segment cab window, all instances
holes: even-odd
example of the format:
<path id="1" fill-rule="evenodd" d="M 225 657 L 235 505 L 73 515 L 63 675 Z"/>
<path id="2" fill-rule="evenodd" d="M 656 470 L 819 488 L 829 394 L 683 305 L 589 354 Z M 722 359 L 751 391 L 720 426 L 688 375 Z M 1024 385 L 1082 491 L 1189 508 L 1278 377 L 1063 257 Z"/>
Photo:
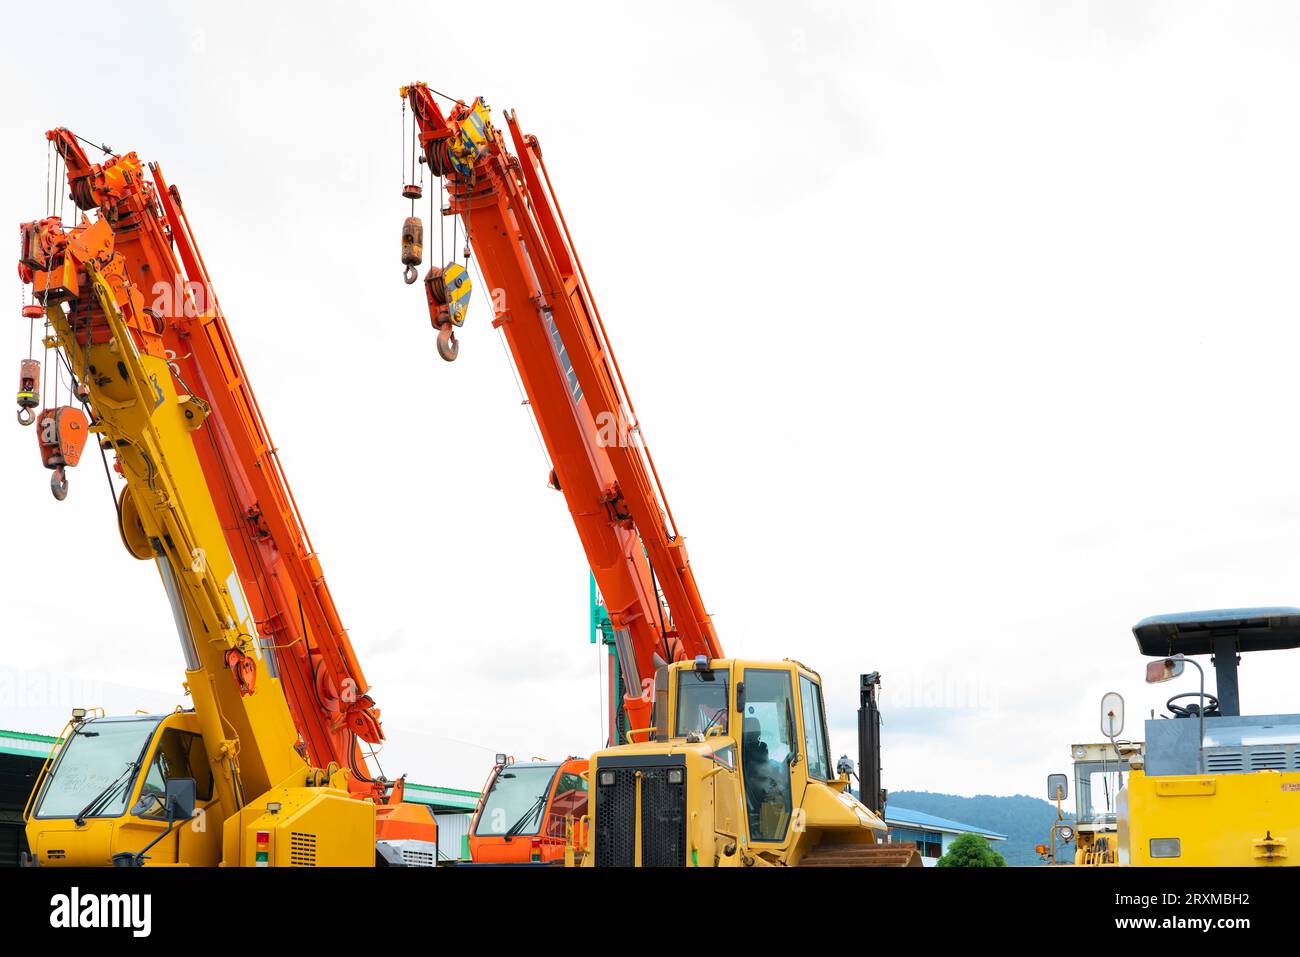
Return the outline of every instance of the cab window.
<path id="1" fill-rule="evenodd" d="M 798 756 L 794 737 L 795 715 L 791 677 L 786 670 L 746 669 L 741 752 L 743 780 L 751 841 L 780 841 L 784 839 L 791 815 L 792 803 L 791 766 Z"/>
<path id="2" fill-rule="evenodd" d="M 799 680 L 808 774 L 813 778 L 824 781 L 830 779 L 830 763 L 828 742 L 824 718 L 824 710 L 820 685 L 806 676 L 801 675 Z"/>
<path id="3" fill-rule="evenodd" d="M 684 670 L 679 673 L 676 724 L 675 734 L 682 737 L 691 731 L 707 735 L 714 731 L 725 735 L 728 730 L 728 704 L 729 670 L 713 671 Z"/>
<path id="4" fill-rule="evenodd" d="M 80 814 L 85 817 L 115 817 L 125 813 L 138 771 L 160 719 L 151 716 L 144 718 L 102 718 L 88 721 L 72 732 L 59 753 L 56 763 L 42 786 L 42 793 L 34 815 L 38 818 L 70 818 Z"/>
<path id="5" fill-rule="evenodd" d="M 478 837 L 503 837 L 530 836 L 538 834 L 544 824 L 543 812 L 558 771 L 554 764 L 534 764 L 525 762 L 504 767 L 495 775 L 474 823 L 474 834 Z"/>
<path id="6" fill-rule="evenodd" d="M 167 728 L 163 733 L 142 785 L 140 797 L 131 810 L 138 816 L 162 819 L 165 815 L 165 790 L 167 781 L 179 778 L 193 778 L 196 783 L 196 797 L 203 802 L 212 797 L 212 772 L 199 734 Z"/>
<path id="7" fill-rule="evenodd" d="M 580 818 L 587 814 L 588 800 L 588 783 L 583 775 L 566 772 L 560 775 L 556 785 L 546 829 L 547 836 L 562 839 L 566 837 L 566 819 L 572 818 L 576 824 Z"/>

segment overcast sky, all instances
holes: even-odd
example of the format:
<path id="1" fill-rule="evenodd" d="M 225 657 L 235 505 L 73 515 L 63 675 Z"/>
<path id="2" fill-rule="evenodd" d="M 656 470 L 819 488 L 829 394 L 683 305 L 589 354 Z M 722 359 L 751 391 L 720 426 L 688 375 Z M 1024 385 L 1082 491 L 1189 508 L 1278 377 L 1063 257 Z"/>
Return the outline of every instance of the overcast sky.
<path id="1" fill-rule="evenodd" d="M 64 3 L 54 37 L 9 30 L 1 71 L 0 223 L 43 215 L 47 129 L 58 124 L 158 163 L 177 186 L 388 731 L 382 769 L 427 783 L 479 788 L 496 750 L 524 757 L 587 753 L 600 743 L 598 653 L 588 642 L 586 563 L 480 296 L 472 305 L 455 365 L 437 359 L 421 288 L 400 281 L 400 84 L 412 80 L 514 110 L 539 139 L 727 653 L 802 660 L 824 676 L 836 753 L 854 752 L 858 674 L 884 673 L 885 786 L 965 793 L 1044 793 L 1046 773 L 1066 767 L 1070 742 L 1097 739 L 1101 694 L 1126 695 L 1130 733 L 1179 686 L 1146 687 L 1130 627 L 1145 614 L 1220 606 L 1300 603 L 1300 450 L 1294 382 L 1300 311 L 1300 13 L 1285 4 L 1075 3 L 607 4 L 392 5 L 135 4 L 128 20 L 97 4 Z M 183 663 L 157 572 L 123 552 L 99 463 L 80 465 L 65 503 L 51 499 L 32 431 L 12 423 L 0 431 L 4 558 L 0 728 L 56 733 L 72 704 L 155 709 L 177 704 Z M 1294 711 L 1294 651 L 1248 656 L 1240 679 L 1246 711 Z M 28 346 L 16 278 L 4 337 L 14 373 Z"/>

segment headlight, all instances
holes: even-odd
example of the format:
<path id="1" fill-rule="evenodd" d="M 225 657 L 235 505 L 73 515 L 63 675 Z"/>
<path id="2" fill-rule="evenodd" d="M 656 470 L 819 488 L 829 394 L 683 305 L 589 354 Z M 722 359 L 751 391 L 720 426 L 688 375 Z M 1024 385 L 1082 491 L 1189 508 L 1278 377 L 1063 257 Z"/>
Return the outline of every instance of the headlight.
<path id="1" fill-rule="evenodd" d="M 613 786 L 615 782 L 615 772 L 610 770 L 603 770 L 599 772 L 598 779 L 599 786 Z"/>
<path id="2" fill-rule="evenodd" d="M 1149 840 L 1149 850 L 1151 858 L 1177 858 L 1181 856 L 1181 846 L 1179 838 L 1160 838 Z"/>
<path id="3" fill-rule="evenodd" d="M 684 768 L 676 767 L 678 768 L 670 768 L 667 773 L 667 780 L 669 784 L 680 785 L 684 783 Z"/>

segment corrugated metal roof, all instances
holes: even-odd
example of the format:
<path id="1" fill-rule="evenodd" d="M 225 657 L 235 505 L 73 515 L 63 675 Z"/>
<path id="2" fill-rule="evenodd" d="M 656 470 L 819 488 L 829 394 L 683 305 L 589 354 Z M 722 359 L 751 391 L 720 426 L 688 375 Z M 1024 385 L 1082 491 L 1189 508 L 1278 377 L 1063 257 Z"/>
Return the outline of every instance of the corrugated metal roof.
<path id="1" fill-rule="evenodd" d="M 7 754 L 22 757 L 33 757 L 43 759 L 49 754 L 57 739 L 53 736 L 41 735 L 0 729 L 0 754 Z"/>
<path id="2" fill-rule="evenodd" d="M 470 790 L 418 784 L 408 781 L 405 786 L 404 796 L 407 801 L 453 810 L 474 811 L 481 792 Z"/>
<path id="3" fill-rule="evenodd" d="M 908 827 L 918 827 L 954 833 L 973 833 L 996 840 L 1006 840 L 1007 835 L 976 826 L 950 820 L 926 813 L 887 804 L 885 818 L 887 824 Z"/>

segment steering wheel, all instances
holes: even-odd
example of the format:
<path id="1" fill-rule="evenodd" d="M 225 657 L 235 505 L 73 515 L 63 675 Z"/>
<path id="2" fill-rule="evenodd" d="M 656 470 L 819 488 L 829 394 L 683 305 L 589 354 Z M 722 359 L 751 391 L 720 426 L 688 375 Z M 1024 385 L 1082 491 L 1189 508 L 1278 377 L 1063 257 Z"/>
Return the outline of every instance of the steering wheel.
<path id="1" fill-rule="evenodd" d="M 1210 716 L 1217 715 L 1219 707 L 1218 699 L 1214 695 L 1197 691 L 1181 693 L 1170 698 L 1166 703 L 1167 710 L 1177 718 L 1188 718 L 1199 715 Z M 1183 706 L 1175 704 L 1180 698 L 1197 698 L 1203 704 Z"/>
<path id="2" fill-rule="evenodd" d="M 142 788 L 140 797 L 132 808 L 130 813 L 140 816 L 162 816 L 165 812 L 164 794 L 147 782 Z"/>

